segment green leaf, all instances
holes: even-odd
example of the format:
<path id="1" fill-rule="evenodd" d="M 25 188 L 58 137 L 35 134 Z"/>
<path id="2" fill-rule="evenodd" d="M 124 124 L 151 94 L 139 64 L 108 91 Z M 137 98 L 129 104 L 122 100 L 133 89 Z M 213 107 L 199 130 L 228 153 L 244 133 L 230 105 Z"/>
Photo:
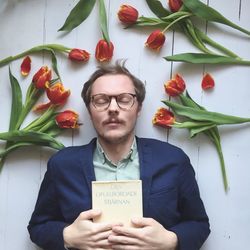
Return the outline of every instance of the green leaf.
<path id="1" fill-rule="evenodd" d="M 162 18 L 167 16 L 171 14 L 172 13 L 163 7 L 161 2 L 156 0 L 146 0 L 147 4 L 150 9 L 157 17 Z"/>
<path id="2" fill-rule="evenodd" d="M 110 40 L 108 32 L 107 17 L 105 5 L 103 0 L 99 0 L 99 9 L 100 23 L 101 29 L 103 36 L 104 40 L 106 40 L 109 44 Z"/>
<path id="3" fill-rule="evenodd" d="M 9 76 L 11 85 L 12 93 L 12 100 L 11 113 L 9 127 L 9 131 L 15 129 L 19 118 L 19 116 L 22 111 L 23 106 L 22 101 L 22 92 L 19 84 L 17 80 L 12 74 L 10 68 L 9 69 Z"/>
<path id="4" fill-rule="evenodd" d="M 209 125 L 203 125 L 199 127 L 194 127 L 190 129 L 190 136 L 191 138 L 198 134 L 199 133 L 204 132 L 211 129 L 212 128 L 216 127 L 216 126 L 215 124 L 211 124 Z"/>
<path id="5" fill-rule="evenodd" d="M 183 2 L 184 6 L 188 9 L 195 15 L 198 17 L 199 17 L 208 21 L 221 23 L 231 27 L 240 31 L 248 35 L 250 35 L 250 31 L 247 30 L 235 24 L 228 19 L 226 18 L 216 10 L 210 7 L 198 0 L 183 0 Z"/>
<path id="6" fill-rule="evenodd" d="M 56 140 L 51 136 L 45 133 L 38 132 L 34 131 L 26 131 L 20 130 L 17 130 L 13 131 L 1 133 L 0 134 L 0 139 L 3 140 L 11 141 L 16 142 L 25 142 L 37 144 L 46 143 L 53 143 L 54 145 L 63 146 L 61 143 Z"/>
<path id="7" fill-rule="evenodd" d="M 168 56 L 164 57 L 165 60 L 170 61 L 174 61 L 191 63 L 196 64 L 231 64 L 246 65 L 250 65 L 250 61 L 246 61 L 230 57 L 213 54 L 197 53 L 184 53 L 180 54 L 177 54 L 172 56 Z"/>
<path id="8" fill-rule="evenodd" d="M 190 118 L 194 120 L 201 121 L 209 121 L 214 123 L 218 125 L 229 124 L 238 124 L 243 123 L 250 122 L 250 118 L 245 118 L 227 115 L 220 113 L 207 111 L 205 110 L 199 110 L 196 108 L 187 107 L 183 105 L 169 101 L 163 101 L 163 103 L 170 107 L 176 114 Z"/>
<path id="9" fill-rule="evenodd" d="M 88 17 L 92 10 L 95 4 L 96 0 L 80 0 L 76 5 L 71 11 L 62 27 L 57 31 L 66 31 L 70 32 L 71 31 L 78 26 Z"/>

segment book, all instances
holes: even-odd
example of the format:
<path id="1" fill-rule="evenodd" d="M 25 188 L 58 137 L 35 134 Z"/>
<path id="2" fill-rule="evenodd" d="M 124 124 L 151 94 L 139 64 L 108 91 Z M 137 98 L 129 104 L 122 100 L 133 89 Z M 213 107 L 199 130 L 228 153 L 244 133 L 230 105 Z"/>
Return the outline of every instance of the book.
<path id="1" fill-rule="evenodd" d="M 132 227 L 131 218 L 136 217 L 143 217 L 142 192 L 142 184 L 141 180 L 124 180 L 120 181 L 92 181 L 92 209 L 99 209 L 103 212 L 99 217 L 95 218 L 94 222 L 121 222 L 124 226 L 128 226 Z"/>

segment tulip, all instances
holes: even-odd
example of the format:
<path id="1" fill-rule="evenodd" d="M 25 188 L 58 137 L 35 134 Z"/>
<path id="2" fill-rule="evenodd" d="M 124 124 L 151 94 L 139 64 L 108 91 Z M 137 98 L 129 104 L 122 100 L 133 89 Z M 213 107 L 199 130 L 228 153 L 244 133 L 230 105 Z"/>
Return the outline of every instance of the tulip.
<path id="1" fill-rule="evenodd" d="M 132 24 L 136 23 L 136 22 L 138 18 L 138 11 L 133 7 L 129 5 L 122 5 L 120 8 L 119 12 L 118 13 L 118 17 L 121 22 L 125 24 Z"/>
<path id="2" fill-rule="evenodd" d="M 178 74 L 176 74 L 175 77 L 168 81 L 164 84 L 165 91 L 168 95 L 173 97 L 175 96 L 179 96 L 184 91 L 186 87 L 185 82 L 182 77 Z"/>
<path id="3" fill-rule="evenodd" d="M 182 0 L 169 0 L 168 4 L 169 2 L 169 7 L 172 12 L 176 12 L 179 11 L 180 7 L 181 9 L 183 2 L 182 4 Z"/>
<path id="4" fill-rule="evenodd" d="M 110 61 L 112 59 L 114 47 L 112 42 L 107 43 L 109 42 L 105 41 L 107 40 L 101 39 L 97 44 L 95 52 L 95 56 L 98 61 L 102 62 L 106 61 Z"/>
<path id="5" fill-rule="evenodd" d="M 46 93 L 49 100 L 49 102 L 47 103 L 40 104 L 34 107 L 36 108 L 32 109 L 35 111 L 42 111 L 46 110 L 53 105 L 63 105 L 67 100 L 70 94 L 70 90 L 65 90 L 63 84 L 59 82 L 55 84 L 51 86 L 50 87 L 48 82 L 46 85 Z"/>
<path id="6" fill-rule="evenodd" d="M 42 66 L 44 67 L 41 67 L 38 71 L 33 77 L 32 81 L 35 85 L 37 89 L 43 89 L 47 88 L 44 86 L 51 80 L 52 76 L 51 70 L 49 70 L 47 66 Z"/>
<path id="7" fill-rule="evenodd" d="M 145 44 L 145 45 L 151 49 L 155 50 L 159 50 L 163 45 L 165 41 L 165 36 L 163 32 L 159 30 L 156 30 L 152 32 L 149 36 Z"/>
<path id="8" fill-rule="evenodd" d="M 56 124 L 61 128 L 77 128 L 79 127 L 78 120 L 78 114 L 75 112 L 70 110 L 66 110 L 56 115 L 55 120 L 56 120 Z"/>
<path id="9" fill-rule="evenodd" d="M 153 125 L 155 125 L 166 128 L 171 128 L 171 124 L 172 126 L 175 122 L 175 118 L 173 113 L 167 109 L 165 108 L 159 108 L 154 116 L 152 121 Z"/>
<path id="10" fill-rule="evenodd" d="M 68 55 L 69 59 L 73 60 L 74 61 L 81 61 L 85 62 L 89 60 L 90 56 L 90 52 L 89 54 L 86 50 L 82 50 L 80 49 L 75 48 L 71 50 Z"/>
<path id="11" fill-rule="evenodd" d="M 55 105 L 60 105 L 64 104 L 67 100 L 70 94 L 70 90 L 65 90 L 65 89 L 62 83 L 59 82 L 49 87 L 47 85 L 46 92 L 47 96 L 51 103 Z"/>
<path id="12" fill-rule="evenodd" d="M 214 79 L 212 77 L 209 73 L 206 73 L 203 77 L 201 85 L 203 90 L 210 89 L 214 87 L 215 85 Z"/>
<path id="13" fill-rule="evenodd" d="M 29 73 L 31 69 L 31 58 L 28 56 L 26 56 L 23 60 L 21 64 L 21 73 L 23 76 L 27 76 Z"/>

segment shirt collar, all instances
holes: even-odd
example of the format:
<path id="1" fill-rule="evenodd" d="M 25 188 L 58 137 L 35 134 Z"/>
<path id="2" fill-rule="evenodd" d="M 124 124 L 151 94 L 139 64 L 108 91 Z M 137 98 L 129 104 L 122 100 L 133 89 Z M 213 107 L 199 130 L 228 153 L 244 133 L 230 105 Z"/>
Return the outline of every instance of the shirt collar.
<path id="1" fill-rule="evenodd" d="M 129 152 L 127 156 L 122 159 L 121 158 L 121 162 L 123 160 L 128 160 L 133 161 L 136 155 L 137 150 L 137 146 L 135 136 Z M 97 138 L 97 142 L 96 146 L 98 157 L 102 160 L 100 161 L 104 164 L 107 161 L 111 162 L 113 164 L 109 159 L 107 155 L 105 153 Z"/>

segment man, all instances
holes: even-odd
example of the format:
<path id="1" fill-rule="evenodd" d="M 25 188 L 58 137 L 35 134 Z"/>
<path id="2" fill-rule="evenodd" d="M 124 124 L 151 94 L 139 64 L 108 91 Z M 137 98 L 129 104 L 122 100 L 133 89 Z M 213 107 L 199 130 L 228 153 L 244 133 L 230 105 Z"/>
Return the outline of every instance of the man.
<path id="1" fill-rule="evenodd" d="M 164 250 L 198 250 L 209 235 L 209 223 L 199 192 L 192 167 L 188 158 L 180 149 L 167 143 L 152 139 L 141 138 L 135 137 L 135 127 L 137 118 L 140 114 L 145 94 L 145 89 L 143 83 L 135 77 L 123 65 L 118 63 L 114 66 L 100 67 L 83 86 L 82 96 L 90 115 L 94 127 L 98 136 L 88 144 L 83 146 L 68 147 L 60 151 L 51 158 L 48 163 L 48 168 L 41 186 L 36 206 L 28 227 L 31 238 L 36 244 L 47 250 L 78 249 L 95 249 Z M 124 180 L 141 178 L 143 187 L 143 218 L 130 218 L 135 227 L 126 227 L 118 223 L 93 223 L 93 219 L 102 213 L 98 210 L 91 209 L 91 181 L 98 180 Z"/>

